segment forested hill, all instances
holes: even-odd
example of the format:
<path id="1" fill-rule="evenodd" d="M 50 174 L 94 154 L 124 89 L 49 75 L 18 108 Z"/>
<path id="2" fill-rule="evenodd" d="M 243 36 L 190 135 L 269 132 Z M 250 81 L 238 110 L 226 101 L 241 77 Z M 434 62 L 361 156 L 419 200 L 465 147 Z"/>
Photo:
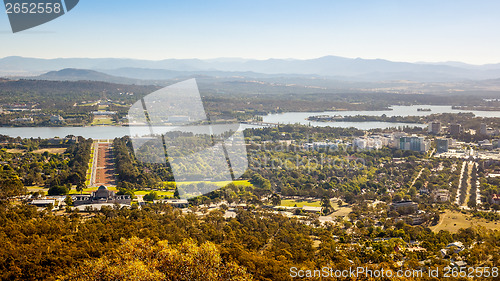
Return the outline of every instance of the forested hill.
<path id="1" fill-rule="evenodd" d="M 110 75 L 100 72 L 92 70 L 68 68 L 57 71 L 51 71 L 33 78 L 33 79 L 38 80 L 64 81 L 101 81 L 113 83 L 124 84 L 144 84 L 140 80 Z"/>
<path id="2" fill-rule="evenodd" d="M 31 102 L 42 103 L 50 102 L 54 103 L 75 102 L 95 100 L 105 98 L 116 100 L 133 102 L 143 96 L 154 91 L 160 87 L 153 86 L 145 86 L 117 84 L 95 81 L 56 81 L 34 80 L 23 80 L 0 80 L 0 103 L 17 103 L 22 102 L 27 103 Z"/>

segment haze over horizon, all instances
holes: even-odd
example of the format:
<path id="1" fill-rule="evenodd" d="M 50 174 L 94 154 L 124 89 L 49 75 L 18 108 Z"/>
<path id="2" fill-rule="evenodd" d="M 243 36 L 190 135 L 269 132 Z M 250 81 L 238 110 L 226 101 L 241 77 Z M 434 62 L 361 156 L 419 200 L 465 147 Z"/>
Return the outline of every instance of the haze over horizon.
<path id="1" fill-rule="evenodd" d="M 6 14 L 0 12 L 0 39 L 2 43 L 0 57 L 15 56 L 49 58 L 72 58 L 76 57 L 101 58 L 131 58 L 152 60 L 197 58 L 201 59 L 226 58 L 282 59 L 286 58 L 309 59 L 332 55 L 350 58 L 383 59 L 399 62 L 443 62 L 454 61 L 480 65 L 500 62 L 500 30 L 494 27 L 500 26 L 500 19 L 496 11 L 500 10 L 500 2 L 491 0 L 473 1 L 458 0 L 401 2 L 397 1 L 330 1 L 320 0 L 309 2 L 295 0 L 215 1 L 158 1 L 154 0 L 136 1 L 106 1 L 84 0 L 71 12 L 51 22 L 27 31 L 16 34 L 11 34 Z"/>
<path id="2" fill-rule="evenodd" d="M 105 57 L 101 56 L 91 57 L 77 57 L 79 56 L 71 57 L 41 57 L 19 56 L 16 55 L 0 57 L 0 59 L 5 59 L 11 57 L 17 57 L 47 60 L 68 59 L 113 59 L 134 60 L 151 61 L 153 62 L 167 60 L 191 60 L 214 61 L 258 61 L 281 60 L 299 61 L 320 59 L 327 57 L 335 57 L 349 59 L 378 60 L 402 63 L 425 64 L 465 64 L 473 66 L 481 66 L 493 64 L 500 64 L 500 61 L 481 64 L 468 63 L 463 61 L 452 60 L 444 61 L 411 61 L 393 60 L 385 58 L 376 58 L 354 57 L 346 57 L 333 54 L 326 54 L 328 55 L 317 56 L 308 58 L 280 57 L 257 58 L 247 57 L 211 57 L 207 58 L 189 57 L 185 58 L 173 57 L 169 57 L 154 59 L 144 59 L 136 57 Z"/>

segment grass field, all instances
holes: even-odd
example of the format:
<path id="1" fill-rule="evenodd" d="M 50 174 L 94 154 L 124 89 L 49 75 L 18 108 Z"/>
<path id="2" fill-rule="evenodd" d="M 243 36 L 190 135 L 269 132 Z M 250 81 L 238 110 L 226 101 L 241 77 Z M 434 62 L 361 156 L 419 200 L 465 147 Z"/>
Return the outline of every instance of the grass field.
<path id="1" fill-rule="evenodd" d="M 85 103 L 77 104 L 77 106 L 92 106 L 96 105 L 96 102 L 87 102 L 89 103 Z"/>
<path id="2" fill-rule="evenodd" d="M 145 195 L 153 191 L 158 192 L 156 193 L 160 196 L 173 197 L 174 193 L 174 191 L 156 190 L 137 190 L 133 192 L 136 195 Z M 96 188 L 98 187 L 94 187 L 90 188 L 85 188 L 82 193 L 85 194 L 90 194 L 98 189 Z M 70 194 L 80 194 L 80 192 L 78 192 L 74 189 L 70 190 Z M 108 190 L 114 191 L 118 191 L 116 187 L 107 187 Z"/>
<path id="3" fill-rule="evenodd" d="M 87 194 L 89 194 L 97 190 L 99 188 L 97 187 L 92 187 L 88 188 L 84 188 L 82 193 Z M 80 192 L 76 191 L 77 190 L 73 188 L 70 192 L 69 194 L 80 194 Z M 117 191 L 117 188 L 112 186 L 110 186 L 106 189 L 113 191 Z"/>
<path id="4" fill-rule="evenodd" d="M 90 181 L 92 172 L 92 166 L 94 158 L 94 148 L 95 142 L 92 144 L 90 156 L 90 160 L 88 166 L 87 173 L 86 171 L 86 176 L 85 185 L 88 186 L 90 185 Z"/>
<path id="5" fill-rule="evenodd" d="M 67 148 L 47 148 L 45 149 L 40 149 L 32 151 L 32 153 L 41 154 L 45 152 L 48 152 L 54 154 L 61 154 L 65 152 Z M 6 149 L 6 152 L 11 153 L 22 153 L 22 154 L 26 153 L 26 150 L 22 149 Z"/>
<path id="6" fill-rule="evenodd" d="M 331 216 L 340 217 L 344 217 L 348 215 L 348 214 L 352 212 L 352 208 L 350 207 L 345 206 L 338 208 L 339 207 L 335 205 L 337 204 L 333 204 L 335 210 L 336 211 L 329 215 Z"/>
<path id="7" fill-rule="evenodd" d="M 174 191 L 170 191 L 160 190 L 162 191 L 156 190 L 152 190 L 155 191 L 159 196 L 163 196 L 172 197 L 174 196 Z M 135 191 L 134 194 L 137 195 L 145 195 L 153 191 L 145 190 L 141 190 L 143 191 Z"/>
<path id="8" fill-rule="evenodd" d="M 438 232 L 441 230 L 446 230 L 455 233 L 461 228 L 466 228 L 479 225 L 485 227 L 489 229 L 493 229 L 500 230 L 500 224 L 497 222 L 489 222 L 484 219 L 474 218 L 470 215 L 454 211 L 446 210 L 444 214 L 440 214 L 440 219 L 439 223 L 435 226 L 430 227 L 431 231 Z"/>
<path id="9" fill-rule="evenodd" d="M 153 190 L 160 196 L 162 196 L 173 197 L 174 193 L 174 191 L 157 190 Z M 28 192 L 36 192 L 42 190 L 46 191 L 49 190 L 42 187 L 34 186 L 30 186 L 32 187 L 27 187 Z M 84 188 L 82 192 L 82 194 L 90 194 L 98 189 L 98 187 L 92 187 L 90 188 Z M 136 195 L 145 195 L 151 192 L 150 190 L 143 190 L 141 191 L 137 190 L 133 192 Z M 73 187 L 70 192 L 69 194 L 81 194 Z M 106 189 L 117 192 L 118 190 L 116 187 L 110 186 Z"/>
<path id="10" fill-rule="evenodd" d="M 54 154 L 60 154 L 64 153 L 67 149 L 68 148 L 49 148 L 45 149 L 39 149 L 32 152 L 34 153 L 41 154 L 45 152 L 48 152 Z"/>
<path id="11" fill-rule="evenodd" d="M 108 117 L 104 118 L 94 118 L 91 125 L 114 125 L 114 123 L 112 119 Z"/>
<path id="12" fill-rule="evenodd" d="M 226 181 L 210 182 L 208 183 L 214 184 L 220 187 L 223 187 L 231 183 L 233 183 L 236 185 L 248 186 L 252 186 L 252 184 L 247 180 L 238 180 L 234 181 Z M 201 182 L 206 182 L 204 181 L 186 181 L 184 182 L 179 182 L 175 183 L 178 185 L 182 185 L 197 184 Z"/>
<path id="13" fill-rule="evenodd" d="M 152 191 L 156 191 L 159 196 L 173 197 L 174 191 L 172 190 L 135 190 L 134 193 L 136 195 L 146 195 Z M 97 190 L 99 187 L 90 187 L 88 188 L 84 188 L 82 192 L 84 194 L 89 194 Z M 241 180 L 233 182 L 237 185 L 250 186 L 252 185 L 246 180 Z M 226 186 L 228 184 L 232 181 L 222 181 L 220 182 L 211 182 L 215 184 L 220 187 Z M 182 182 L 176 183 L 179 185 L 196 184 L 202 181 L 191 181 L 187 182 Z M 30 191 L 38 191 L 44 188 L 38 187 L 31 187 L 27 189 Z M 108 190 L 115 191 L 119 190 L 115 186 L 107 186 Z M 80 194 L 74 187 L 69 194 Z"/>
<path id="14" fill-rule="evenodd" d="M 25 153 L 25 150 L 23 149 L 6 149 L 6 152 L 15 154 L 16 153 Z"/>
<path id="15" fill-rule="evenodd" d="M 26 191 L 31 192 L 36 192 L 41 190 L 45 190 L 44 189 L 43 187 L 35 186 L 30 186 L 25 188 L 28 190 Z"/>
<path id="16" fill-rule="evenodd" d="M 305 200 L 299 200 L 287 199 L 285 200 L 281 200 L 281 206 L 292 207 L 296 206 L 295 205 L 300 208 L 301 207 L 305 206 L 316 207 L 321 207 L 321 201 L 319 200 L 313 200 L 309 201 Z"/>

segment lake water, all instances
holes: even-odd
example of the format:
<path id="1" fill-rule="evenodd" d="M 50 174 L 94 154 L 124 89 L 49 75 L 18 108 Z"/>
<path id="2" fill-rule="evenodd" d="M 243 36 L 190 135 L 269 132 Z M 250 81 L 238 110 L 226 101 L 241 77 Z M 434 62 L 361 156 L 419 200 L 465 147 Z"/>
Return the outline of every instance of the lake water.
<path id="1" fill-rule="evenodd" d="M 405 126 L 414 126 L 423 127 L 426 125 L 420 124 L 396 123 L 386 122 L 316 122 L 305 120 L 310 116 L 323 114 L 349 116 L 357 115 L 380 116 L 384 114 L 387 116 L 422 116 L 439 113 L 448 113 L 471 112 L 480 117 L 500 117 L 500 111 L 483 111 L 453 110 L 451 106 L 417 105 L 411 106 L 391 106 L 392 110 L 380 111 L 341 111 L 319 112 L 292 112 L 280 114 L 270 114 L 263 117 L 263 122 L 286 124 L 294 124 L 298 123 L 306 125 L 319 126 L 343 127 L 345 128 L 352 127 L 364 130 Z M 130 129 L 126 127 L 93 126 L 91 127 L 0 127 L 0 134 L 13 137 L 32 138 L 41 138 L 64 137 L 68 135 L 82 136 L 86 138 L 101 139 L 112 139 L 116 137 L 122 137 L 130 134 Z M 149 127 L 137 127 L 134 127 L 134 133 L 143 134 L 145 135 L 149 133 Z M 418 108 L 430 108 L 430 112 L 417 111 Z M 250 125 L 242 125 L 242 128 L 255 127 Z M 167 131 L 172 128 L 166 128 Z"/>
<path id="2" fill-rule="evenodd" d="M 139 136 L 150 135 L 150 128 L 146 126 L 123 127 L 119 126 L 90 126 L 88 127 L 0 127 L 0 135 L 7 135 L 12 137 L 31 138 L 41 138 L 43 139 L 57 137 L 63 138 L 69 135 L 82 136 L 86 138 L 99 139 L 113 139 L 117 137 L 130 136 L 128 135 Z M 182 131 L 189 131 L 201 134 L 206 133 L 206 126 L 194 127 L 185 126 Z M 177 127 L 171 126 L 158 127 L 158 126 L 153 128 L 156 133 L 160 132 L 164 133 L 174 129 Z M 233 128 L 226 125 L 215 125 L 215 130 L 220 127 L 236 130 L 238 127 Z M 256 127 L 251 125 L 241 124 L 240 127 L 242 129 Z M 131 135 L 131 128 L 133 132 Z"/>
<path id="3" fill-rule="evenodd" d="M 343 122 L 312 122 L 305 119 L 310 116 L 325 114 L 328 115 L 356 116 L 354 115 L 380 116 L 384 114 L 389 117 L 396 116 L 425 116 L 433 114 L 446 113 L 451 113 L 470 112 L 479 117 L 500 117 L 500 111 L 483 111 L 461 110 L 455 110 L 450 106 L 419 105 L 414 105 L 412 106 L 391 106 L 392 110 L 370 111 L 338 111 L 316 112 L 291 112 L 279 114 L 271 114 L 264 117 L 264 122 L 275 123 L 299 123 L 303 124 L 316 123 L 345 123 Z M 431 109 L 431 111 L 418 111 L 419 108 Z M 368 122 L 372 124 L 377 122 Z"/>

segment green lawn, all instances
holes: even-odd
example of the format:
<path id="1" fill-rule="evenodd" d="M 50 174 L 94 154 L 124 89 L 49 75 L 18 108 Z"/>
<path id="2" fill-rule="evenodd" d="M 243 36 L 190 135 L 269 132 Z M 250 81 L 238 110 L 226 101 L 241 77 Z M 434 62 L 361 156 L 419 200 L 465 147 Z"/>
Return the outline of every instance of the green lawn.
<path id="1" fill-rule="evenodd" d="M 152 191 L 148 190 L 142 190 L 140 191 L 134 191 L 134 194 L 137 195 L 145 195 L 151 192 L 154 191 L 160 196 L 174 197 L 174 191 L 170 191 L 160 190 L 162 191 L 156 190 L 152 190 Z"/>
<path id="2" fill-rule="evenodd" d="M 301 200 L 297 200 L 288 199 L 284 200 L 281 200 L 281 206 L 294 207 L 296 204 L 299 208 L 304 206 L 317 207 L 321 207 L 321 201 L 319 200 L 311 201 Z"/>
<path id="3" fill-rule="evenodd" d="M 92 166 L 94 158 L 94 145 L 96 144 L 92 144 L 90 156 L 90 160 L 88 166 L 87 172 L 86 173 L 86 177 L 85 184 L 86 186 L 90 185 L 90 182 L 92 170 Z"/>
<path id="4" fill-rule="evenodd" d="M 234 181 L 226 181 L 210 182 L 208 183 L 214 184 L 220 187 L 223 187 L 231 183 L 233 183 L 236 185 L 248 186 L 252 186 L 252 184 L 247 180 L 238 180 Z M 204 181 L 186 181 L 182 182 L 177 182 L 177 185 L 183 185 L 196 184 L 202 182 L 206 182 Z"/>
<path id="5" fill-rule="evenodd" d="M 94 118 L 92 122 L 92 125 L 114 125 L 114 123 L 112 119 L 110 118 Z"/>
<path id="6" fill-rule="evenodd" d="M 81 104 L 77 104 L 77 106 L 82 107 L 90 106 L 94 106 L 95 104 L 95 102 L 91 103 Z"/>
<path id="7" fill-rule="evenodd" d="M 28 190 L 26 191 L 31 192 L 36 192 L 42 190 L 44 190 L 44 188 L 39 186 L 29 186 L 25 188 Z"/>
<path id="8" fill-rule="evenodd" d="M 89 194 L 97 190 L 99 188 L 97 187 L 91 187 L 89 188 L 84 188 L 82 193 Z M 80 194 L 80 192 L 76 191 L 75 187 L 74 189 L 73 187 L 70 192 L 70 194 Z M 113 191 L 117 191 L 117 188 L 115 187 L 108 187 L 107 185 L 107 189 Z"/>
<path id="9" fill-rule="evenodd" d="M 155 191 L 161 196 L 173 197 L 174 191 L 172 190 L 135 190 L 134 193 L 136 195 L 145 195 L 151 192 L 151 191 Z M 235 186 L 236 185 L 251 186 L 251 183 L 246 180 L 237 180 L 239 181 L 234 181 Z M 210 182 L 220 187 L 226 186 L 233 181 L 221 181 L 219 182 Z M 83 189 L 83 193 L 89 194 L 94 191 L 96 191 L 98 187 L 93 187 L 89 188 L 85 188 Z M 179 182 L 176 184 L 181 185 L 196 184 L 204 181 L 188 181 L 186 182 Z M 73 188 L 70 192 L 70 194 L 79 194 L 79 192 L 75 191 L 77 190 Z M 117 191 L 117 187 L 108 187 L 107 186 L 108 190 Z"/>
<path id="10" fill-rule="evenodd" d="M 134 193 L 136 195 L 145 195 L 151 192 L 152 191 L 156 191 L 160 196 L 164 196 L 173 197 L 174 191 L 156 190 L 135 190 Z M 89 188 L 84 188 L 83 191 L 84 194 L 89 194 L 97 190 L 99 188 L 97 187 L 93 187 Z M 117 191 L 119 190 L 115 187 L 111 186 L 107 186 L 107 189 L 113 191 Z M 78 192 L 73 188 L 70 192 L 70 194 L 80 194 L 80 192 Z"/>

